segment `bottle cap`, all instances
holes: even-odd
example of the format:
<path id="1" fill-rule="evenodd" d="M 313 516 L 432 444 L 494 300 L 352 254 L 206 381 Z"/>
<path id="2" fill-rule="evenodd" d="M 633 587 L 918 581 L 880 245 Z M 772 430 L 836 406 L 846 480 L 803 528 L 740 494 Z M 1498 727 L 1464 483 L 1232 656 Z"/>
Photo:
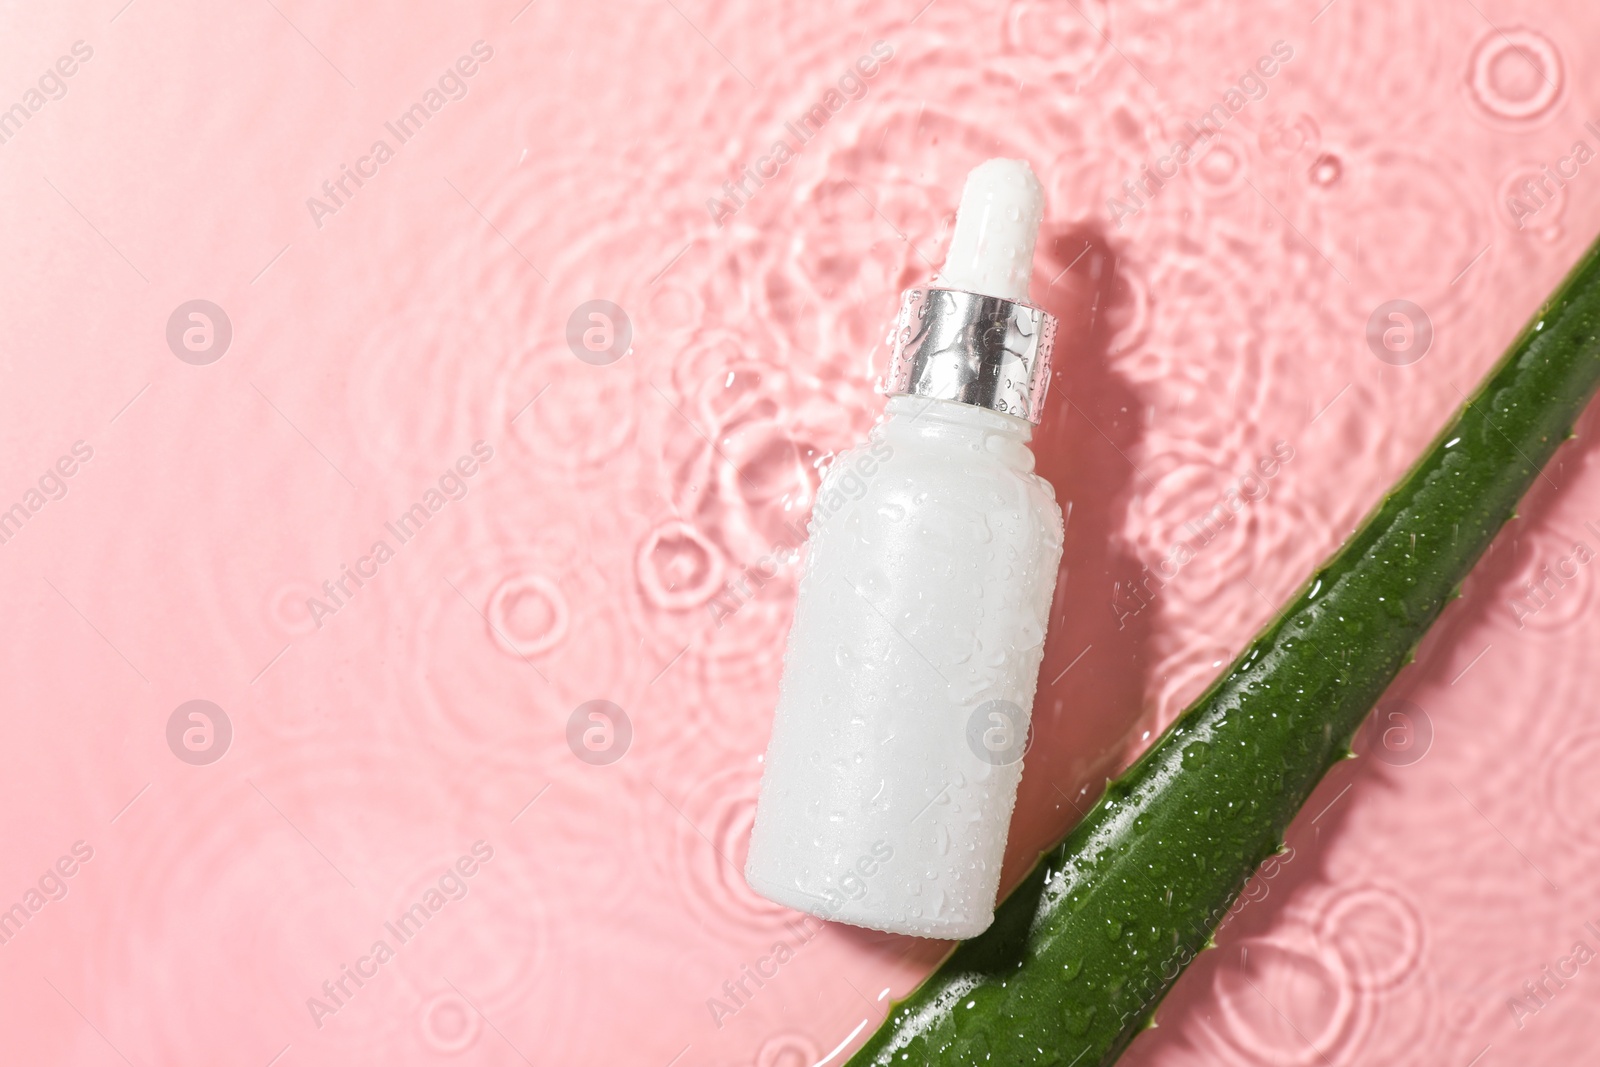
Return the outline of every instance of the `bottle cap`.
<path id="1" fill-rule="evenodd" d="M 1016 416 L 1037 424 L 1040 420 L 1049 383 L 1051 355 L 1057 326 L 1055 317 L 1034 306 L 960 290 L 936 288 L 913 288 L 904 293 L 885 392 L 891 395 L 912 395 L 956 401 Z"/>
<path id="2" fill-rule="evenodd" d="M 909 289 L 903 296 L 885 392 L 957 401 L 1039 422 L 1050 377 L 1050 361 L 1057 325 L 1055 317 L 1026 301 L 1034 249 L 1043 210 L 1043 191 L 1026 161 L 993 159 L 972 170 L 965 184 L 947 259 L 936 285 Z"/>

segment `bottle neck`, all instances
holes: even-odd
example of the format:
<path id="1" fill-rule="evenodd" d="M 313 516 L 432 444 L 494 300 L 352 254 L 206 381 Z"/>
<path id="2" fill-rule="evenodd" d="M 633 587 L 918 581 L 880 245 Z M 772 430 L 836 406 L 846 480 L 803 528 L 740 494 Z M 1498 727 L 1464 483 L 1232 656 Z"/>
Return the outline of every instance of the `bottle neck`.
<path id="1" fill-rule="evenodd" d="M 888 400 L 882 430 L 890 443 L 915 441 L 934 447 L 948 447 L 970 452 L 975 449 L 999 456 L 1020 469 L 1032 470 L 1033 458 L 1029 446 L 1034 426 L 1025 419 L 961 402 L 910 395 L 896 395 Z"/>

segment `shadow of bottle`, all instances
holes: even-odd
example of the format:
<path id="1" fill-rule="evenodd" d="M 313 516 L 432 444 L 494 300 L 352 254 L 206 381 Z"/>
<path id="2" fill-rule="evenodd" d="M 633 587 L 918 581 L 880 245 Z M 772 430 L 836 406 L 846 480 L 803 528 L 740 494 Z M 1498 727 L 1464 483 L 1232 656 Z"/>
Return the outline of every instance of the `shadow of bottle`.
<path id="1" fill-rule="evenodd" d="M 1018 881 L 1038 856 L 1077 822 L 1128 757 L 1128 734 L 1143 712 L 1146 650 L 1156 613 L 1152 605 L 1129 594 L 1143 567 L 1117 535 L 1140 477 L 1130 460 L 1143 434 L 1143 408 L 1132 386 L 1108 364 L 1121 312 L 1133 300 L 1128 284 L 1119 276 L 1119 252 L 1098 228 L 1080 226 L 1041 236 L 1035 276 L 1047 285 L 1041 303 L 1059 320 L 1049 397 L 1032 444 L 1040 473 L 1053 487 L 1066 519 L 1064 545 L 1033 713 L 1033 734 L 1010 833 L 1002 879 L 1003 893 Z"/>

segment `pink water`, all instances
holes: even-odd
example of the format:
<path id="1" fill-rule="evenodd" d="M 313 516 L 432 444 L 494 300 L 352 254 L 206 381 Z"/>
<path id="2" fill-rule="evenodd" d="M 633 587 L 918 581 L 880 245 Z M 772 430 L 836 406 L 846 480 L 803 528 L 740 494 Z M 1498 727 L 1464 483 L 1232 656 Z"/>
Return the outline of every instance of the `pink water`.
<path id="1" fill-rule="evenodd" d="M 790 524 L 808 511 L 818 463 L 866 432 L 897 294 L 940 262 L 965 170 L 993 154 L 1030 158 L 1051 196 L 1033 295 L 1062 318 L 1065 343 L 1036 451 L 1071 519 L 1006 881 L 1069 825 L 1100 783 L 1180 711 L 1405 468 L 1600 226 L 1600 92 L 1580 75 L 1600 60 L 1600 10 L 1592 5 L 1124 2 L 789 5 L 481 3 L 398 7 L 100 0 L 0 14 L 0 107 L 21 106 L 0 149 L 4 346 L 0 507 L 22 506 L 0 550 L 7 627 L 0 666 L 0 908 L 21 906 L 0 949 L 0 1062 L 39 1065 L 537 1063 L 805 1067 L 860 1039 L 947 947 L 831 925 L 804 938 L 739 875 L 796 578 Z M 1400 682 L 1356 758 L 1335 770 L 1288 834 L 1293 856 L 1268 869 L 1126 1058 L 1132 1064 L 1575 1063 L 1600 1041 L 1600 792 L 1596 792 L 1600 490 L 1591 414 Z M 1203 154 L 1135 203 L 1122 191 L 1217 103 L 1228 120 Z M 632 348 L 609 364 L 565 336 L 574 309 L 595 298 L 626 309 Z M 781 167 L 771 147 L 816 104 L 838 109 Z M 1131 592 L 1183 542 L 1193 556 L 1159 592 Z M 773 176 L 736 205 L 721 188 L 749 164 Z M 1431 323 L 1378 316 L 1395 299 L 1420 305 Z M 417 102 L 405 140 L 387 128 Z"/>

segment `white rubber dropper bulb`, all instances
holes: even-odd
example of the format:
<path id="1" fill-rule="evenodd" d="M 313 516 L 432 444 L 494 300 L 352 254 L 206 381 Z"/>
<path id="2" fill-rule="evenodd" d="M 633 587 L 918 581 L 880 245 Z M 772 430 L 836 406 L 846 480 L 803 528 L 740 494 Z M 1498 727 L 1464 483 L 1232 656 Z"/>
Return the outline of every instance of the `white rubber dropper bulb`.
<path id="1" fill-rule="evenodd" d="M 963 190 L 949 252 L 937 284 L 941 286 L 1019 302 L 1027 302 L 1035 246 L 1044 208 L 1044 192 L 1027 161 L 998 158 L 980 164 L 969 173 Z"/>

